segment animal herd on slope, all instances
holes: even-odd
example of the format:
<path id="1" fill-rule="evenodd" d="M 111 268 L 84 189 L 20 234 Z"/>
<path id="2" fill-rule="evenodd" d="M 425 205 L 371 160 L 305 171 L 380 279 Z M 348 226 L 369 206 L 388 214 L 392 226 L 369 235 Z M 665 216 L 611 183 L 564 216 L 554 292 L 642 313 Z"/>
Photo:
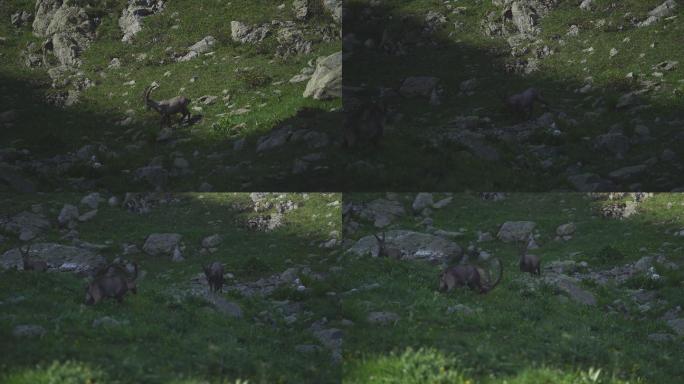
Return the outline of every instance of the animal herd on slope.
<path id="1" fill-rule="evenodd" d="M 115 299 L 117 302 L 122 303 L 126 293 L 137 294 L 138 264 L 134 262 L 129 263 L 121 260 L 116 260 L 99 269 L 94 273 L 94 277 L 87 285 L 85 289 L 86 293 L 84 303 L 87 305 L 94 305 L 108 298 Z M 209 292 L 221 292 L 224 282 L 224 266 L 220 262 L 216 261 L 203 267 L 204 274 L 208 283 Z M 19 248 L 21 254 L 23 270 L 28 271 L 44 272 L 48 270 L 48 265 L 45 261 L 32 259 L 30 255 L 30 246 Z"/>
<path id="2" fill-rule="evenodd" d="M 439 274 L 439 291 L 444 292 L 448 292 L 457 287 L 467 287 L 483 294 L 487 293 L 497 286 L 501 280 L 503 275 L 503 265 L 499 259 L 495 258 L 499 267 L 499 273 L 495 282 L 487 284 L 485 271 L 481 267 L 470 264 L 460 264 L 447 267 Z M 519 268 L 521 272 L 526 272 L 537 276 L 541 276 L 541 261 L 539 257 L 528 252 L 529 237 L 519 242 Z M 402 250 L 398 247 L 394 245 L 388 245 L 386 241 L 385 232 L 380 236 L 373 234 L 377 242 L 378 248 L 378 256 L 396 259 L 401 259 L 402 255 Z"/>

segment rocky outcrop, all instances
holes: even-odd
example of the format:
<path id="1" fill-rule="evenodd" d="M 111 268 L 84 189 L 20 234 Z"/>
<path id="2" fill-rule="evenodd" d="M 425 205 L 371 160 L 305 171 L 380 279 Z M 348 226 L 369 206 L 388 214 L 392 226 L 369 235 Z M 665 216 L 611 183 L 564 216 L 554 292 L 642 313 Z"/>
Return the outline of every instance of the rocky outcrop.
<path id="1" fill-rule="evenodd" d="M 392 230 L 385 233 L 387 246 L 397 247 L 401 250 L 402 256 L 401 258 L 407 260 L 421 260 L 436 264 L 445 264 L 449 262 L 459 262 L 463 254 L 462 248 L 457 244 L 445 238 L 429 234 L 405 230 Z M 377 241 L 374 236 L 370 235 L 360 239 L 347 251 L 361 256 L 370 255 L 374 257 L 378 257 L 378 246 Z"/>
<path id="2" fill-rule="evenodd" d="M 125 42 L 130 43 L 135 35 L 142 29 L 142 19 L 145 17 L 162 11 L 164 7 L 164 0 L 129 0 L 128 6 L 124 9 L 120 18 L 119 19 L 119 26 L 123 34 L 122 41 Z"/>
<path id="3" fill-rule="evenodd" d="M 269 24 L 264 24 L 260 26 L 253 26 L 237 21 L 231 21 L 231 35 L 233 40 L 245 44 L 255 44 L 260 42 L 267 37 L 271 30 L 271 29 Z"/>
<path id="4" fill-rule="evenodd" d="M 41 260 L 45 261 L 50 269 L 55 269 L 66 272 L 72 272 L 84 274 L 90 274 L 106 264 L 106 260 L 101 256 L 88 249 L 54 243 L 38 243 L 30 245 L 30 257 L 35 260 Z M 11 249 L 0 256 L 0 267 L 6 269 L 13 268 L 22 269 L 22 258 L 19 249 Z"/>
<path id="5" fill-rule="evenodd" d="M 307 85 L 302 97 L 311 97 L 317 100 L 326 100 L 341 97 L 342 93 L 342 52 L 340 51 L 326 57 L 319 58 L 317 64 L 316 69 Z"/>

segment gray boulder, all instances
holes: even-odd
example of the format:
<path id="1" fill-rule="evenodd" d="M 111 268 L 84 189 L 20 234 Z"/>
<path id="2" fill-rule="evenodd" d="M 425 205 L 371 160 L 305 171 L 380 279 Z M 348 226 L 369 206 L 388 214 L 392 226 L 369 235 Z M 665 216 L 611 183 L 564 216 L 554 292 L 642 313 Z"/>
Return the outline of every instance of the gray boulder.
<path id="1" fill-rule="evenodd" d="M 372 324 L 385 325 L 396 322 L 400 319 L 399 315 L 393 312 L 370 312 L 367 316 L 367 321 Z"/>
<path id="2" fill-rule="evenodd" d="M 79 216 L 79 212 L 77 207 L 73 205 L 69 204 L 65 204 L 61 210 L 58 216 L 57 220 L 60 225 L 65 225 L 74 220 L 77 220 Z"/>
<path id="3" fill-rule="evenodd" d="M 12 332 L 13 336 L 20 338 L 40 337 L 46 333 L 45 328 L 39 325 L 26 324 L 28 325 L 19 325 L 15 326 Z"/>
<path id="4" fill-rule="evenodd" d="M 175 249 L 180 243 L 182 235 L 175 233 L 158 233 L 156 234 L 150 234 L 147 238 L 143 246 L 143 251 L 149 255 L 153 256 L 164 255 L 172 255 Z"/>
<path id="5" fill-rule="evenodd" d="M 432 193 L 421 192 L 417 194 L 412 204 L 412 208 L 414 212 L 420 212 L 424 209 L 433 205 L 433 197 Z"/>
<path id="6" fill-rule="evenodd" d="M 218 234 L 215 234 L 204 238 L 201 243 L 203 248 L 213 248 L 218 246 L 223 240 L 222 236 Z"/>
<path id="7" fill-rule="evenodd" d="M 409 77 L 404 80 L 399 90 L 400 94 L 405 97 L 413 97 L 417 96 L 424 97 L 430 97 L 437 86 L 439 79 L 435 77 L 423 76 L 419 76 L 415 77 Z"/>
<path id="8" fill-rule="evenodd" d="M 265 24 L 260 26 L 253 26 L 237 21 L 231 21 L 231 35 L 233 40 L 245 44 L 255 44 L 260 42 L 267 37 L 271 30 L 269 25 Z"/>
<path id="9" fill-rule="evenodd" d="M 3 229 L 8 232 L 13 233 L 18 235 L 21 241 L 29 241 L 50 228 L 50 222 L 42 216 L 31 212 L 23 211 L 11 217 L 7 222 L 2 225 Z"/>
<path id="10" fill-rule="evenodd" d="M 89 274 L 106 264 L 106 259 L 99 255 L 88 249 L 54 243 L 36 243 L 31 245 L 30 250 L 30 256 L 32 259 L 45 261 L 50 268 L 56 268 L 60 271 L 67 272 L 85 273 Z M 23 268 L 21 254 L 18 249 L 11 249 L 0 256 L 0 267 L 5 269 L 16 268 L 18 269 Z"/>
<path id="11" fill-rule="evenodd" d="M 442 237 L 424 233 L 404 230 L 392 230 L 385 233 L 387 245 L 399 248 L 402 252 L 402 259 L 419 260 L 426 261 L 435 264 L 445 264 L 449 262 L 455 262 L 460 260 L 463 254 L 463 250 L 459 245 L 452 241 Z M 362 237 L 347 251 L 361 256 L 365 256 L 369 254 L 373 257 L 378 257 L 378 246 L 377 241 L 373 235 Z"/>
<path id="12" fill-rule="evenodd" d="M 536 225 L 536 223 L 529 221 L 510 221 L 504 223 L 499 230 L 497 236 L 501 241 L 505 242 L 522 241 L 527 239 L 532 233 Z"/>
<path id="13" fill-rule="evenodd" d="M 311 97 L 317 100 L 326 100 L 341 97 L 342 93 L 342 51 L 331 54 L 331 55 L 319 58 L 317 62 L 316 68 L 303 93 L 303 97 Z"/>
<path id="14" fill-rule="evenodd" d="M 130 43 L 135 35 L 142 30 L 142 19 L 146 17 L 162 11 L 164 7 L 164 0 L 129 0 L 128 6 L 123 11 L 118 23 L 123 34 L 122 41 L 125 42 Z"/>

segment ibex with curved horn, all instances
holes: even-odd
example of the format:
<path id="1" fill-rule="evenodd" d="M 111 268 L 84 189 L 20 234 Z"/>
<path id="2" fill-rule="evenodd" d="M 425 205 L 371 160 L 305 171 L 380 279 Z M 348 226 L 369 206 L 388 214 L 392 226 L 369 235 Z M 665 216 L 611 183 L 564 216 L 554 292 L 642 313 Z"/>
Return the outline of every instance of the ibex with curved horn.
<path id="1" fill-rule="evenodd" d="M 173 98 L 159 101 L 155 101 L 149 98 L 151 91 L 157 87 L 150 86 L 145 89 L 144 96 L 145 104 L 148 110 L 153 109 L 161 115 L 160 127 L 163 127 L 165 121 L 169 122 L 172 115 L 179 113 L 182 113 L 182 119 L 186 119 L 190 117 L 190 114 L 187 108 L 191 101 L 189 98 L 182 96 L 177 96 Z"/>

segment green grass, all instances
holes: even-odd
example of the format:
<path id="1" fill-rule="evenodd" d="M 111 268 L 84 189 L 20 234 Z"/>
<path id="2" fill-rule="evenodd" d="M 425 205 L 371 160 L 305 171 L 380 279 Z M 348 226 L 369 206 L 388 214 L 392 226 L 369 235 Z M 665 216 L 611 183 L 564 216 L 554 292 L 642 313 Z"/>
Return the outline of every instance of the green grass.
<path id="1" fill-rule="evenodd" d="M 344 31 L 353 32 L 361 43 L 370 37 L 378 46 L 384 31 L 406 42 L 406 56 L 391 56 L 376 48 L 372 49 L 356 46 L 354 55 L 345 62 L 345 85 L 399 88 L 404 78 L 411 76 L 436 76 L 446 91 L 440 106 L 431 106 L 426 99 L 401 99 L 396 107 L 404 117 L 389 124 L 382 149 L 376 151 L 360 149 L 351 153 L 352 161 L 364 159 L 378 166 L 374 171 L 350 170 L 349 190 L 488 190 L 545 191 L 572 188 L 567 179 L 566 168 L 581 162 L 583 172 L 591 172 L 606 177 L 609 172 L 624 166 L 639 164 L 652 157 L 658 157 L 665 148 L 673 149 L 680 157 L 684 154 L 672 140 L 680 124 L 668 124 L 682 119 L 681 106 L 684 88 L 684 63 L 682 9 L 675 12 L 676 18 L 645 28 L 634 28 L 623 16 L 628 12 L 638 20 L 644 19 L 648 11 L 663 2 L 658 0 L 596 1 L 592 12 L 581 11 L 575 1 L 562 1 L 540 22 L 541 32 L 538 38 L 556 53 L 540 60 L 540 70 L 525 76 L 506 73 L 503 67 L 514 60 L 504 38 L 484 36 L 481 21 L 489 11 L 502 12 L 488 1 L 469 0 L 446 2 L 428 0 L 386 1 L 372 9 L 377 18 L 367 23 L 360 17 L 369 1 L 357 0 L 347 3 L 351 14 Z M 562 136 L 557 138 L 540 128 L 527 142 L 521 144 L 492 138 L 493 128 L 505 128 L 521 121 L 507 113 L 502 102 L 504 97 L 532 86 L 540 89 L 554 110 L 566 112 L 568 119 L 555 119 Z M 460 116 L 488 117 L 492 124 L 481 123 L 478 131 L 491 138 L 486 141 L 495 147 L 501 156 L 499 161 L 482 160 L 464 146 L 440 141 L 435 145 L 431 143 L 453 119 Z M 614 109 L 619 96 L 629 91 L 640 89 L 640 85 L 624 78 L 630 72 L 647 80 L 658 80 L 650 67 L 665 60 L 679 61 L 679 67 L 662 75 L 660 88 L 642 96 L 651 107 L 634 114 Z M 589 139 L 605 133 L 614 125 L 620 126 L 629 137 L 637 124 L 647 125 L 654 140 L 633 145 L 623 160 L 605 152 L 593 150 Z M 684 185 L 679 173 L 670 163 L 661 161 L 636 180 L 647 190 L 667 191 Z M 420 38 L 427 11 L 436 11 L 448 17 L 444 27 L 428 38 Z M 557 148 L 558 155 L 553 157 L 553 165 L 545 169 L 526 146 L 541 144 Z M 459 96 L 459 83 L 473 78 L 478 82 L 474 96 Z M 575 93 L 592 75 L 594 90 L 587 94 Z M 596 110 L 593 104 L 601 99 L 604 111 L 597 117 L 584 114 Z M 580 35 L 576 37 L 565 36 L 571 24 L 580 26 Z M 455 14 L 447 9 L 447 5 L 467 8 L 463 14 Z M 608 52 L 613 46 L 619 50 L 618 55 L 610 59 Z M 581 50 L 592 46 L 595 54 L 587 55 Z M 605 27 L 597 27 L 593 23 L 601 19 L 605 21 Z M 534 117 L 541 116 L 543 108 L 535 107 Z"/>
<path id="2" fill-rule="evenodd" d="M 332 252 L 317 246 L 329 239 L 331 231 L 341 231 L 338 222 L 340 194 L 285 195 L 285 198 L 298 202 L 300 208 L 285 215 L 286 225 L 268 233 L 248 231 L 238 224 L 255 213 L 237 211 L 232 205 L 246 203 L 250 198 L 245 194 L 178 194 L 179 202 L 153 208 L 150 214 L 140 215 L 103 204 L 94 220 L 77 228 L 82 240 L 111 246 L 101 253 L 110 260 L 119 255 L 122 243 L 135 243 L 141 248 L 145 237 L 151 233 L 175 232 L 183 235 L 185 262 L 173 263 L 169 257 L 135 254 L 126 258 L 136 260 L 146 275 L 139 280 L 137 296 L 127 296 L 122 305 L 110 300 L 89 308 L 83 304 L 85 280 L 68 273 L 51 272 L 43 274 L 9 270 L 0 273 L 0 297 L 2 312 L 0 319 L 0 383 L 82 383 L 87 382 L 118 383 L 139 382 L 162 383 L 232 383 L 247 380 L 251 383 L 334 382 L 340 369 L 331 363 L 329 350 L 323 349 L 320 353 L 304 354 L 293 351 L 296 344 L 319 344 L 308 329 L 311 322 L 326 316 L 334 326 L 339 316 L 337 307 L 327 299 L 326 292 L 333 289 L 328 280 L 307 282 L 310 291 L 250 298 L 233 293 L 222 294 L 242 307 L 244 318 L 235 319 L 219 313 L 201 299 L 177 294 L 187 290 L 193 277 L 202 272 L 201 266 L 217 259 L 236 279 L 226 284 L 253 281 L 279 273 L 292 266 L 309 266 L 313 272 L 326 274 Z M 71 194 L 42 196 L 0 196 L 0 211 L 12 214 L 28 208 L 33 204 L 42 204 L 48 218 L 54 221 L 64 203 L 77 204 L 82 196 Z M 303 310 L 294 324 L 287 325 L 276 309 L 275 300 L 288 300 L 300 304 Z M 11 334 L 17 324 L 37 324 L 47 329 L 43 338 L 19 339 Z M 215 254 L 201 256 L 199 252 L 201 238 L 220 233 L 225 238 Z M 93 328 L 92 322 L 105 315 L 129 324 L 111 328 Z M 43 240 L 61 242 L 62 233 L 55 228 L 43 235 Z M 0 247 L 1 254 L 19 244 L 10 234 Z M 275 323 L 261 322 L 262 312 L 269 313 Z"/>
<path id="3" fill-rule="evenodd" d="M 306 82 L 292 84 L 287 81 L 312 60 L 341 50 L 339 40 L 323 41 L 312 32 L 328 28 L 333 19 L 323 13 L 299 25 L 313 42 L 312 53 L 282 59 L 274 57 L 276 42 L 275 31 L 259 45 L 242 45 L 232 41 L 230 27 L 231 19 L 253 24 L 294 20 L 290 4 L 280 11 L 272 1 L 246 1 L 186 0 L 167 3 L 163 12 L 144 18 L 142 31 L 135 36 L 132 44 L 122 43 L 118 20 L 126 1 L 111 1 L 93 3 L 89 11 L 101 18 L 96 40 L 83 54 L 80 71 L 97 85 L 84 91 L 77 105 L 64 109 L 47 106 L 43 100 L 45 94 L 55 92 L 44 69 L 26 69 L 19 52 L 30 42 L 41 43 L 40 39 L 32 36 L 30 25 L 18 29 L 6 23 L 0 24 L 0 35 L 8 39 L 0 45 L 4 109 L 17 109 L 19 124 L 0 133 L 0 140 L 14 147 L 29 150 L 37 160 L 74 151 L 89 143 L 104 144 L 109 155 L 100 156 L 103 167 L 94 171 L 75 166 L 61 173 L 50 172 L 37 177 L 42 190 L 54 190 L 65 177 L 86 177 L 111 190 L 124 191 L 135 185 L 126 172 L 145 165 L 155 156 L 163 156 L 169 166 L 175 153 L 183 153 L 187 158 L 197 151 L 200 155 L 192 164 L 193 174 L 172 180 L 170 188 L 174 190 L 196 190 L 203 181 L 208 181 L 218 190 L 266 189 L 275 190 L 311 190 L 322 188 L 308 177 L 293 175 L 290 185 L 278 181 L 291 173 L 293 159 L 314 151 L 296 143 L 258 156 L 254 150 L 257 138 L 282 125 L 307 126 L 334 136 L 340 120 L 334 111 L 341 106 L 340 100 L 320 101 L 302 97 Z M 218 95 L 216 103 L 210 106 L 201 105 L 202 112 L 190 111 L 194 115 L 202 115 L 202 120 L 197 124 L 176 129 L 177 144 L 157 144 L 154 140 L 159 129 L 159 117 L 154 111 L 146 111 L 141 100 L 144 88 L 156 80 L 161 87 L 151 95 L 156 100 L 182 94 L 194 100 L 204 95 Z M 187 62 L 173 63 L 171 52 L 185 53 L 186 48 L 209 34 L 218 39 L 212 56 L 203 56 Z M 34 9 L 30 1 L 0 4 L 0 17 L 7 20 L 16 9 Z M 251 177 L 228 177 L 216 170 L 246 162 Z M 135 122 L 124 128 L 115 124 L 126 116 L 127 109 L 135 112 Z M 320 180 L 332 186 L 338 175 L 320 172 Z M 233 142 L 241 138 L 248 139 L 243 151 L 233 151 Z M 122 68 L 108 69 L 109 62 L 115 57 L 120 59 Z M 232 111 L 246 107 L 251 111 L 245 114 L 231 115 Z M 135 150 L 124 149 L 135 142 L 141 147 Z M 242 122 L 246 126 L 237 131 L 231 129 Z M 221 158 L 206 158 L 213 153 L 221 153 Z M 221 100 L 226 94 L 231 96 L 229 103 Z M 302 118 L 298 111 L 312 111 Z M 135 85 L 123 84 L 135 79 Z M 142 183 L 138 188 L 149 188 Z"/>
<path id="4" fill-rule="evenodd" d="M 660 332 L 673 333 L 660 318 L 665 311 L 684 304 L 680 293 L 683 280 L 681 250 L 684 245 L 680 237 L 672 237 L 672 231 L 684 227 L 684 197 L 676 194 L 658 194 L 640 205 L 638 214 L 625 220 L 605 219 L 596 216 L 597 208 L 609 201 L 593 201 L 583 194 L 549 193 L 545 194 L 511 194 L 501 202 L 482 201 L 475 194 L 454 194 L 453 203 L 431 214 L 436 228 L 465 233 L 455 242 L 464 247 L 473 242 L 501 260 L 504 266 L 503 281 L 486 296 L 461 289 L 448 294 L 437 292 L 439 268 L 419 262 L 376 259 L 347 255 L 342 266 L 345 272 L 336 284 L 343 292 L 376 282 L 380 287 L 346 295 L 340 303 L 344 316 L 356 324 L 345 340 L 343 377 L 349 383 L 416 383 L 420 382 L 491 383 L 676 383 L 684 372 L 680 366 L 682 338 L 678 336 L 673 342 L 657 343 L 647 339 L 648 334 Z M 594 307 L 583 306 L 558 294 L 546 283 L 527 288 L 530 278 L 518 271 L 516 245 L 498 241 L 477 243 L 477 231 L 488 231 L 496 236 L 499 225 L 508 220 L 531 220 L 537 223 L 541 248 L 532 252 L 541 257 L 543 266 L 557 260 L 587 261 L 591 271 L 603 270 L 633 262 L 648 254 L 663 254 L 681 267 L 677 270 L 662 272 L 662 283 L 652 284 L 641 274 L 621 286 L 611 282 L 605 286 L 587 283 L 582 287 L 595 295 L 599 304 Z M 630 289 L 654 289 L 658 298 L 667 301 L 642 314 L 629 296 Z M 393 311 L 401 317 L 396 323 L 382 326 L 369 324 L 365 318 L 371 311 Z M 421 220 L 408 215 L 394 222 L 387 228 L 424 231 Z M 554 241 L 556 227 L 567 222 L 575 222 L 578 230 L 570 241 Z M 361 228 L 346 238 L 354 240 L 376 231 L 372 223 L 356 218 Z M 630 309 L 629 316 L 609 311 L 607 307 L 620 298 Z M 345 200 L 359 202 L 384 197 L 380 194 L 345 194 Z M 462 303 L 475 311 L 471 314 L 448 313 L 447 308 Z M 409 210 L 414 195 L 400 194 L 398 198 Z M 619 250 L 621 257 L 613 258 L 603 256 L 608 246 Z"/>

